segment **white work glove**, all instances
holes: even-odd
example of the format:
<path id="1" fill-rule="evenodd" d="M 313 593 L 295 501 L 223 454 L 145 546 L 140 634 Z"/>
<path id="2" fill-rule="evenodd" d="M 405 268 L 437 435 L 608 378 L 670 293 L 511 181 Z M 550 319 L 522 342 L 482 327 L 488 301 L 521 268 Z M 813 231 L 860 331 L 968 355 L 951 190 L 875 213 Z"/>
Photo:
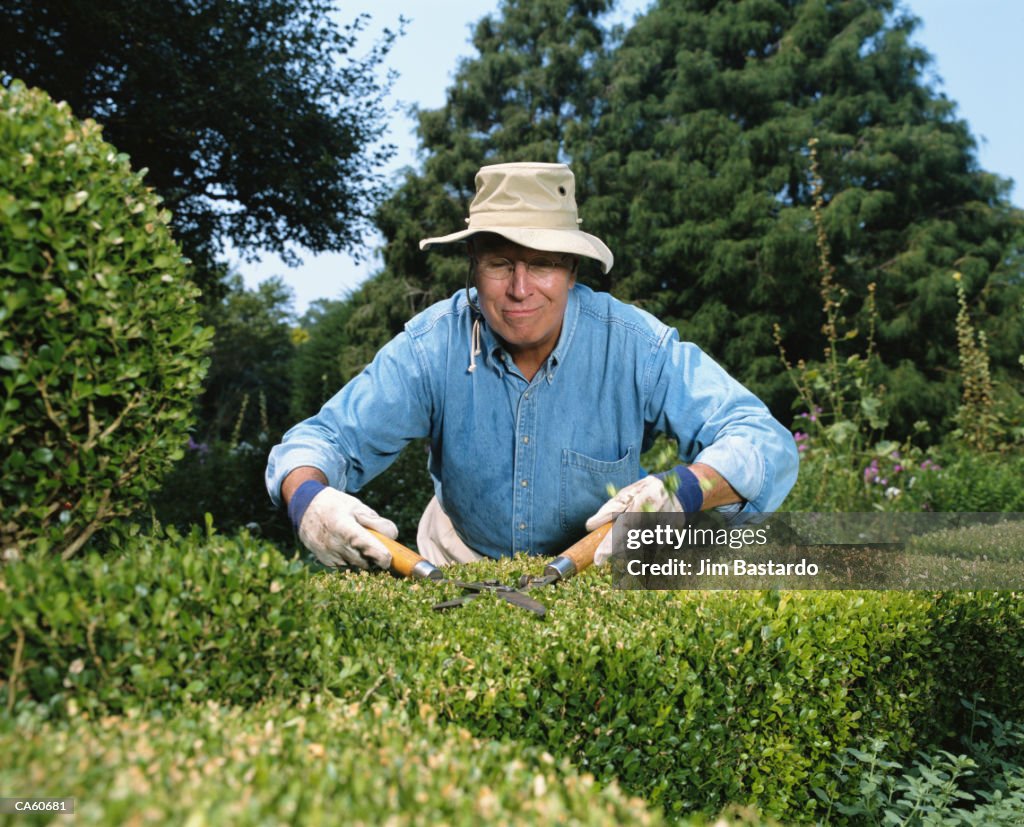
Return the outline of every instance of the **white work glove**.
<path id="1" fill-rule="evenodd" d="M 397 539 L 398 531 L 394 523 L 380 516 L 357 498 L 333 488 L 326 487 L 313 497 L 301 518 L 298 530 L 300 540 L 325 566 L 334 567 L 348 565 L 367 570 L 373 565 L 386 570 L 390 568 L 392 556 L 382 543 L 365 530 L 371 528 L 392 539 Z"/>
<path id="2" fill-rule="evenodd" d="M 586 522 L 586 531 L 591 531 L 613 520 L 620 514 L 626 512 L 682 512 L 683 508 L 677 498 L 667 489 L 663 480 L 655 476 L 647 476 L 623 488 L 609 500 L 593 515 Z M 602 540 L 595 553 L 594 565 L 604 565 L 612 555 L 612 540 L 613 532 L 609 532 Z"/>

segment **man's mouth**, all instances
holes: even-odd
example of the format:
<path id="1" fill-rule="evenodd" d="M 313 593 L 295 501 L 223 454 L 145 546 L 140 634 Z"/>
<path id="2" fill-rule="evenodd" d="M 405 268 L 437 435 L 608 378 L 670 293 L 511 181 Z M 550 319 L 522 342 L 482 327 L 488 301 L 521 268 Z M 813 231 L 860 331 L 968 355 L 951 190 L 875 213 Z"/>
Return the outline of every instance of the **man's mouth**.
<path id="1" fill-rule="evenodd" d="M 510 319 L 517 319 L 529 317 L 539 311 L 541 308 L 510 308 L 502 310 L 502 315 Z"/>

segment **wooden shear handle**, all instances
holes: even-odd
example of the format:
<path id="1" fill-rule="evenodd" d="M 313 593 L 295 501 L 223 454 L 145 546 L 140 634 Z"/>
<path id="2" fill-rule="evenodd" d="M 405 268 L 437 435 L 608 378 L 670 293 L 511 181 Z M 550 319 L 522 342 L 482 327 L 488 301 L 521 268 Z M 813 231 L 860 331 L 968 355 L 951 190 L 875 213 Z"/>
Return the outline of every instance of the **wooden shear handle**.
<path id="1" fill-rule="evenodd" d="M 609 522 L 591 532 L 548 564 L 555 567 L 564 579 L 579 573 L 592 566 L 597 547 L 612 528 L 613 523 Z M 366 529 L 388 549 L 392 556 L 391 570 L 400 576 L 421 578 L 440 579 L 442 575 L 440 570 L 413 550 L 372 529 Z"/>
<path id="2" fill-rule="evenodd" d="M 440 579 L 442 575 L 439 569 L 413 550 L 372 529 L 367 529 L 372 536 L 383 544 L 392 555 L 391 571 L 403 577 L 411 577 L 421 579 Z"/>
<path id="3" fill-rule="evenodd" d="M 612 529 L 614 523 L 610 521 L 591 532 L 564 552 L 551 560 L 545 570 L 545 574 L 556 573 L 563 579 L 567 579 L 582 572 L 593 564 L 596 551 L 601 542 Z"/>

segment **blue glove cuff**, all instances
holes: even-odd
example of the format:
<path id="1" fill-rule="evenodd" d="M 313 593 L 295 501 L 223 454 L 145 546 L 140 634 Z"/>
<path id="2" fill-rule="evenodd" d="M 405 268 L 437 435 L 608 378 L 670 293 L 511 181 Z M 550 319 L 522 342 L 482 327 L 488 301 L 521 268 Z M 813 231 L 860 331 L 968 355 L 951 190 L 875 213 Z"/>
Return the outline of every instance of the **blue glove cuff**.
<path id="1" fill-rule="evenodd" d="M 312 499 L 327 486 L 316 480 L 311 479 L 304 482 L 294 491 L 289 501 L 287 511 L 290 520 L 297 533 L 303 517 Z"/>
<path id="2" fill-rule="evenodd" d="M 655 475 L 664 481 L 669 475 L 675 475 L 680 483 L 674 493 L 686 513 L 696 513 L 702 510 L 704 497 L 699 480 L 689 467 L 683 465 L 679 465 L 666 472 L 661 472 Z"/>

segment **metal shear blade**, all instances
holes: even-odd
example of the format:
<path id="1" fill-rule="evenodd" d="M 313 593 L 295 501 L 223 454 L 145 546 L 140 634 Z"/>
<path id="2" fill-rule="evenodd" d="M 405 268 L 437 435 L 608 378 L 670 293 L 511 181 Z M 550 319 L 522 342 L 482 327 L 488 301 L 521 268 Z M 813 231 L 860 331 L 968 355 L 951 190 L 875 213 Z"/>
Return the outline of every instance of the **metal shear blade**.
<path id="1" fill-rule="evenodd" d="M 546 606 L 529 596 L 509 587 L 482 583 L 480 584 L 463 584 L 464 588 L 472 589 L 473 593 L 457 598 L 435 604 L 432 608 L 437 611 L 441 611 L 462 606 L 486 593 L 493 593 L 511 604 L 530 611 L 539 617 L 544 617 L 547 611 Z"/>

